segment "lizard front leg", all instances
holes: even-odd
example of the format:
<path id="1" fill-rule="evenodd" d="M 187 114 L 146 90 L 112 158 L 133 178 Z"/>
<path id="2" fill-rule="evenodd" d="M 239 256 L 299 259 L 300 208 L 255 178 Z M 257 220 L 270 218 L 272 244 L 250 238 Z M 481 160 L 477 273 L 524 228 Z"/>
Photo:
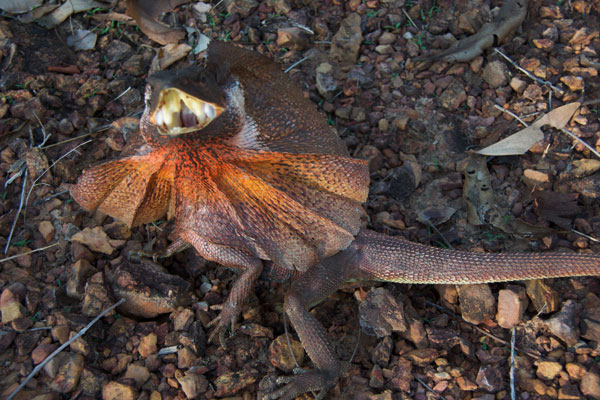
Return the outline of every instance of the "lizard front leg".
<path id="1" fill-rule="evenodd" d="M 272 400 L 276 399 L 291 400 L 303 393 L 315 390 L 321 390 L 318 399 L 323 398 L 326 394 L 337 382 L 341 373 L 341 366 L 327 333 L 325 329 L 317 319 L 309 313 L 309 309 L 320 302 L 341 287 L 343 283 L 355 277 L 358 272 L 356 267 L 360 264 L 361 252 L 352 247 L 324 260 L 311 268 L 295 279 L 285 299 L 284 308 L 304 347 L 312 361 L 316 364 L 317 368 L 296 376 L 290 383 L 270 393 L 263 394 L 263 400 Z"/>
<path id="2" fill-rule="evenodd" d="M 233 284 L 229 294 L 225 302 L 220 306 L 221 312 L 208 326 L 215 326 L 215 328 L 209 337 L 209 342 L 213 342 L 218 333 L 221 346 L 225 349 L 225 336 L 226 328 L 230 325 L 232 333 L 235 329 L 235 325 L 241 311 L 241 306 L 247 298 L 252 292 L 256 281 L 261 274 L 263 269 L 263 264 L 261 260 L 241 249 L 215 244 L 192 232 L 184 232 L 181 236 L 182 239 L 191 244 L 202 257 L 210 261 L 214 261 L 222 265 L 242 270 L 241 274 Z"/>

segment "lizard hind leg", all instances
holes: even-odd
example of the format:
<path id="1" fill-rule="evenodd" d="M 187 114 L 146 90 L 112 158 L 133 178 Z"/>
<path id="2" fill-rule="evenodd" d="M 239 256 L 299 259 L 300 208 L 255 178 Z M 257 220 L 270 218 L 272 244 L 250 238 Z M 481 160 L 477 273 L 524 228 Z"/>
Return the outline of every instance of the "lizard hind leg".
<path id="1" fill-rule="evenodd" d="M 320 322 L 309 312 L 310 308 L 317 304 L 339 288 L 347 281 L 358 276 L 359 271 L 357 267 L 360 263 L 361 252 L 352 247 L 320 262 L 295 279 L 285 299 L 284 308 L 304 347 L 312 361 L 316 364 L 316 368 L 295 376 L 289 383 L 269 393 L 259 393 L 259 398 L 266 400 L 291 400 L 303 393 L 311 391 L 320 390 L 317 400 L 323 398 L 331 388 L 335 386 L 341 374 L 341 364 L 335 353 L 327 332 Z"/>

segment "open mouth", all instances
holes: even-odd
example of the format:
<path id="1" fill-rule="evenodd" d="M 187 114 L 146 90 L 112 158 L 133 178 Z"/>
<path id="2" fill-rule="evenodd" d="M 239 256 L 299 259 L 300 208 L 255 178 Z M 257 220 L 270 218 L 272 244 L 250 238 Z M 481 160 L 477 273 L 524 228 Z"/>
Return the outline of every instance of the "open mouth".
<path id="1" fill-rule="evenodd" d="M 189 132 L 196 131 L 205 127 L 223 112 L 224 108 L 212 103 L 205 102 L 178 89 L 174 88 L 171 88 L 160 91 L 159 98 L 156 108 L 150 117 L 150 122 L 158 127 L 163 134 L 170 135 L 177 135 Z"/>

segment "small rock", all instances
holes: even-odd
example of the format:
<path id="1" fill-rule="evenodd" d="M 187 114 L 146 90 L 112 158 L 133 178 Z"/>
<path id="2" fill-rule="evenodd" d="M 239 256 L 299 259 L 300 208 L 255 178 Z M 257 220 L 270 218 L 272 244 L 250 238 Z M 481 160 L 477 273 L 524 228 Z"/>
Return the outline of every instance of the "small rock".
<path id="1" fill-rule="evenodd" d="M 395 34 L 391 32 L 386 31 L 381 34 L 381 35 L 378 40 L 379 45 L 389 45 L 394 44 L 396 40 L 396 36 Z"/>
<path id="2" fill-rule="evenodd" d="M 138 347 L 138 352 L 142 358 L 146 358 L 152 354 L 155 354 L 157 351 L 157 336 L 155 333 L 151 333 L 145 336 L 140 339 L 140 343 Z"/>
<path id="3" fill-rule="evenodd" d="M 550 52 L 554 47 L 554 41 L 550 39 L 546 38 L 543 38 L 539 39 L 533 39 L 533 44 L 538 48 L 545 51 Z"/>
<path id="4" fill-rule="evenodd" d="M 85 245 L 93 251 L 100 252 L 109 255 L 113 253 L 114 249 L 110 243 L 110 239 L 107 234 L 103 231 L 101 227 L 96 227 L 94 228 L 86 228 L 72 236 L 71 240 Z"/>
<path id="5" fill-rule="evenodd" d="M 582 77 L 574 76 L 564 76 L 560 78 L 561 82 L 568 86 L 571 91 L 583 91 L 584 87 L 584 81 Z"/>
<path id="6" fill-rule="evenodd" d="M 542 89 L 539 85 L 531 84 L 529 85 L 528 85 L 523 93 L 523 97 L 527 99 L 532 101 L 536 101 L 542 99 L 542 95 L 543 93 Z"/>
<path id="7" fill-rule="evenodd" d="M 581 399 L 581 394 L 577 387 L 577 385 L 568 383 L 561 386 L 558 391 L 558 399 L 561 400 L 577 400 Z"/>
<path id="8" fill-rule="evenodd" d="M 565 365 L 565 369 L 569 375 L 570 378 L 574 380 L 579 380 L 583 377 L 586 372 L 586 370 L 584 366 L 580 364 L 576 363 L 568 363 Z"/>
<path id="9" fill-rule="evenodd" d="M 289 351 L 288 340 L 285 335 L 281 335 L 272 341 L 269 347 L 269 359 L 271 364 L 285 372 L 291 372 L 296 366 L 294 359 L 301 365 L 304 358 L 304 349 L 301 343 L 289 337 L 290 344 L 294 353 L 294 357 L 292 357 Z"/>
<path id="10" fill-rule="evenodd" d="M 392 46 L 388 44 L 384 44 L 386 45 L 377 45 L 375 48 L 376 53 L 381 54 L 379 55 L 391 54 L 395 51 L 394 50 Z"/>
<path id="11" fill-rule="evenodd" d="M 551 380 L 555 378 L 562 370 L 562 365 L 557 362 L 551 361 L 542 361 L 538 363 L 536 374 L 540 379 L 547 380 Z"/>
<path id="12" fill-rule="evenodd" d="M 206 392 L 208 387 L 209 382 L 205 376 L 197 374 L 186 372 L 185 376 L 178 377 L 177 380 L 181 386 L 182 391 L 184 392 L 188 399 L 196 399 L 200 395 Z"/>
<path id="13" fill-rule="evenodd" d="M 55 229 L 53 225 L 50 221 L 43 221 L 39 223 L 38 229 L 39 231 L 46 242 L 47 243 L 51 242 L 54 237 L 55 231 Z"/>
<path id="14" fill-rule="evenodd" d="M 564 304 L 560 312 L 557 313 L 547 321 L 547 325 L 551 333 L 561 339 L 570 347 L 575 345 L 579 339 L 579 332 L 575 323 L 574 320 L 578 307 L 576 302 L 572 300 L 567 300 Z"/>
<path id="15" fill-rule="evenodd" d="M 507 329 L 511 328 L 520 322 L 523 316 L 524 312 L 528 305 L 528 301 L 525 288 L 521 287 L 522 286 L 510 285 L 507 290 L 500 290 L 498 297 L 498 312 L 496 316 L 496 320 L 501 327 Z"/>
<path id="16" fill-rule="evenodd" d="M 228 12 L 233 14 L 234 13 L 239 13 L 242 18 L 248 16 L 253 9 L 258 6 L 258 2 L 254 0 L 225 0 L 225 6 Z"/>
<path id="17" fill-rule="evenodd" d="M 371 172 L 375 172 L 379 170 L 383 167 L 384 158 L 380 150 L 374 146 L 370 145 L 364 145 L 361 149 L 355 156 L 355 157 L 363 160 L 367 160 L 369 164 L 369 169 Z"/>
<path id="18" fill-rule="evenodd" d="M 528 296 L 537 311 L 541 312 L 543 308 L 543 313 L 552 313 L 558 310 L 558 293 L 544 282 L 541 280 L 529 280 L 525 282 Z"/>
<path id="19" fill-rule="evenodd" d="M 491 319 L 494 315 L 495 303 L 495 299 L 488 284 L 477 284 L 475 285 L 462 285 L 458 287 L 459 298 L 462 318 L 474 324 L 478 324 Z"/>
<path id="20" fill-rule="evenodd" d="M 237 372 L 229 372 L 219 376 L 214 382 L 217 389 L 214 396 L 221 397 L 230 396 L 238 392 L 256 381 L 259 374 L 257 370 L 251 369 L 249 370 L 244 370 Z"/>
<path id="21" fill-rule="evenodd" d="M 71 267 L 69 271 L 69 276 L 66 287 L 66 292 L 69 297 L 80 299 L 84 296 L 84 287 L 86 282 L 88 278 L 96 272 L 96 269 L 86 260 L 82 259 L 75 262 Z"/>
<path id="22" fill-rule="evenodd" d="M 127 368 L 125 375 L 125 378 L 132 379 L 134 380 L 138 388 L 142 386 L 150 377 L 150 374 L 147 367 L 137 364 L 130 364 Z"/>
<path id="23" fill-rule="evenodd" d="M 485 66 L 482 73 L 482 77 L 487 84 L 494 88 L 505 86 L 508 82 L 508 69 L 505 63 L 498 61 L 492 61 Z"/>
<path id="24" fill-rule="evenodd" d="M 134 387 L 115 381 L 111 381 L 104 386 L 102 390 L 102 400 L 133 400 L 137 399 L 138 394 Z"/>
<path id="25" fill-rule="evenodd" d="M 85 356 L 89 355 L 90 351 L 90 347 L 86 340 L 82 337 L 81 336 L 76 339 L 70 342 L 70 348 L 76 353 L 83 354 L 81 355 Z M 76 334 L 75 331 L 70 333 L 70 338 L 68 339 L 72 339 Z"/>
<path id="26" fill-rule="evenodd" d="M 492 393 L 496 393 L 504 388 L 504 383 L 503 376 L 497 368 L 490 366 L 484 366 L 479 369 L 476 380 L 478 387 Z"/>
<path id="27" fill-rule="evenodd" d="M 333 77 L 333 68 L 331 64 L 327 63 L 321 63 L 316 69 L 316 86 L 319 93 L 322 97 L 327 98 L 336 91 L 339 89 Z"/>
<path id="28" fill-rule="evenodd" d="M 62 345 L 62 344 L 66 343 L 69 338 L 69 326 L 67 325 L 57 325 L 51 329 L 51 333 L 54 340 L 57 341 Z"/>
<path id="29" fill-rule="evenodd" d="M 462 391 L 473 391 L 477 389 L 477 385 L 473 382 L 467 378 L 462 376 L 458 376 L 456 380 L 459 387 Z"/>
<path id="30" fill-rule="evenodd" d="M 458 109 L 461 105 L 461 104 L 467 100 L 467 95 L 464 88 L 464 85 L 457 79 L 452 82 L 442 93 L 439 98 L 441 106 L 450 111 L 454 111 Z"/>
<path id="31" fill-rule="evenodd" d="M 439 356 L 439 352 L 435 349 L 429 348 L 424 349 L 418 349 L 410 351 L 403 356 L 413 363 L 420 367 L 424 367 L 430 364 L 436 360 Z"/>
<path id="32" fill-rule="evenodd" d="M 176 313 L 173 323 L 175 331 L 183 331 L 187 330 L 193 321 L 195 316 L 194 312 L 188 308 L 184 308 L 184 309 Z"/>
<path id="33" fill-rule="evenodd" d="M 24 306 L 20 302 L 17 294 L 13 292 L 9 286 L 2 291 L 2 293 L 0 296 L 0 309 L 2 316 L 2 322 L 6 324 L 23 317 L 27 317 L 27 312 Z"/>
<path id="34" fill-rule="evenodd" d="M 361 25 L 361 19 L 359 15 L 354 12 L 343 20 L 338 31 L 333 37 L 330 51 L 331 57 L 339 61 L 349 63 L 355 63 L 357 59 L 360 46 L 363 40 Z"/>
<path id="35" fill-rule="evenodd" d="M 394 343 L 391 336 L 386 336 L 380 340 L 376 347 L 371 356 L 371 361 L 376 364 L 382 367 L 386 367 L 388 365 L 393 348 Z"/>
<path id="36" fill-rule="evenodd" d="M 403 333 L 408 331 L 408 326 L 405 320 L 404 309 L 402 305 L 384 288 L 375 288 L 368 292 L 364 301 L 359 304 L 359 320 L 361 327 L 367 334 L 382 337 L 389 335 L 393 332 Z"/>
<path id="37" fill-rule="evenodd" d="M 587 396 L 594 399 L 600 399 L 600 375 L 591 372 L 587 372 L 583 377 L 580 384 L 580 389 L 583 395 Z"/>
<path id="38" fill-rule="evenodd" d="M 516 77 L 513 77 L 510 82 L 509 84 L 514 91 L 520 94 L 521 93 L 526 89 L 527 83 L 524 81 Z"/>
<path id="39" fill-rule="evenodd" d="M 288 0 L 270 0 L 270 4 L 271 4 L 275 12 L 283 15 L 287 15 L 292 9 L 290 4 L 289 4 Z"/>
<path id="40" fill-rule="evenodd" d="M 31 355 L 33 363 L 36 365 L 40 363 L 47 358 L 47 356 L 57 349 L 58 345 L 51 343 L 42 343 L 36 347 L 33 351 Z"/>
<path id="41" fill-rule="evenodd" d="M 104 276 L 103 272 L 97 272 L 89 278 L 85 286 L 82 304 L 82 313 L 87 316 L 97 316 L 105 309 L 110 306 L 113 302 L 107 290 L 104 280 Z M 113 310 L 106 315 L 113 315 L 117 312 Z"/>
<path id="42" fill-rule="evenodd" d="M 187 306 L 190 302 L 189 283 L 177 276 L 164 273 L 160 266 L 147 260 L 139 264 L 123 261 L 111 271 L 107 278 L 113 292 L 117 298 L 125 298 L 126 302 L 119 308 L 120 311 L 146 318 L 152 318 L 160 314 L 172 312 L 179 306 Z"/>
<path id="43" fill-rule="evenodd" d="M 370 387 L 379 388 L 383 387 L 384 381 L 383 373 L 381 368 L 379 365 L 375 365 L 372 369 L 370 374 L 369 385 Z"/>
<path id="44" fill-rule="evenodd" d="M 55 365 L 49 369 L 55 369 L 56 373 L 51 381 L 48 385 L 51 389 L 60 393 L 65 393 L 70 392 L 76 388 L 83 369 L 84 357 L 80 354 L 62 352 L 55 357 L 43 368 L 45 369 L 52 363 Z"/>
<path id="45" fill-rule="evenodd" d="M 410 361 L 406 359 L 401 357 L 393 368 L 392 371 L 392 377 L 390 383 L 393 389 L 399 390 L 403 391 L 407 393 L 410 392 L 410 384 L 414 379 L 412 372 L 412 365 Z"/>
<path id="46" fill-rule="evenodd" d="M 180 369 L 186 369 L 190 368 L 193 364 L 197 357 L 194 353 L 189 346 L 185 346 L 179 350 L 178 349 L 177 356 L 177 367 Z"/>
<path id="47" fill-rule="evenodd" d="M 361 122 L 365 120 L 366 118 L 366 110 L 362 107 L 352 107 L 351 114 L 351 119 L 357 122 Z"/>
<path id="48" fill-rule="evenodd" d="M 276 44 L 281 48 L 285 48 L 289 50 L 301 50 L 305 48 L 308 42 L 307 40 L 305 31 L 297 27 L 286 27 L 277 29 L 277 37 Z"/>
<path id="49" fill-rule="evenodd" d="M 542 188 L 549 189 L 550 187 L 550 180 L 548 174 L 543 172 L 531 169 L 525 169 L 523 173 L 522 180 L 525 183 L 529 186 L 537 186 Z"/>

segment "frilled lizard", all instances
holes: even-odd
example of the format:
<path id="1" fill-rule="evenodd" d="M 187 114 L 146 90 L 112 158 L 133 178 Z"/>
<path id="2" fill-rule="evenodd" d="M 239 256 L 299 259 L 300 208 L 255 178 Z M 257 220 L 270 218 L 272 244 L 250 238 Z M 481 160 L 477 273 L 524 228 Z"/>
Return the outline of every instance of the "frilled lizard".
<path id="1" fill-rule="evenodd" d="M 140 123 L 141 134 L 152 150 L 144 154 L 106 163 L 85 171 L 71 191 L 75 200 L 87 210 L 100 210 L 133 226 L 163 218 L 174 218 L 174 241 L 166 252 L 171 253 L 187 245 L 192 245 L 202 257 L 242 271 L 224 304 L 211 337 L 229 325 L 234 326 L 241 307 L 262 272 L 293 280 L 285 301 L 285 310 L 316 368 L 298 376 L 288 384 L 267 395 L 267 399 L 291 399 L 306 391 L 321 390 L 321 398 L 337 381 L 342 371 L 325 329 L 307 310 L 350 280 L 370 280 L 406 283 L 438 283 L 465 284 L 566 276 L 600 275 L 600 254 L 551 253 L 481 254 L 446 250 L 413 243 L 361 228 L 362 203 L 368 195 L 369 176 L 366 162 L 350 158 L 344 145 L 315 107 L 280 69 L 278 65 L 263 55 L 214 41 L 209 47 L 206 66 L 158 73 L 150 78 L 146 91 L 146 107 Z"/>

